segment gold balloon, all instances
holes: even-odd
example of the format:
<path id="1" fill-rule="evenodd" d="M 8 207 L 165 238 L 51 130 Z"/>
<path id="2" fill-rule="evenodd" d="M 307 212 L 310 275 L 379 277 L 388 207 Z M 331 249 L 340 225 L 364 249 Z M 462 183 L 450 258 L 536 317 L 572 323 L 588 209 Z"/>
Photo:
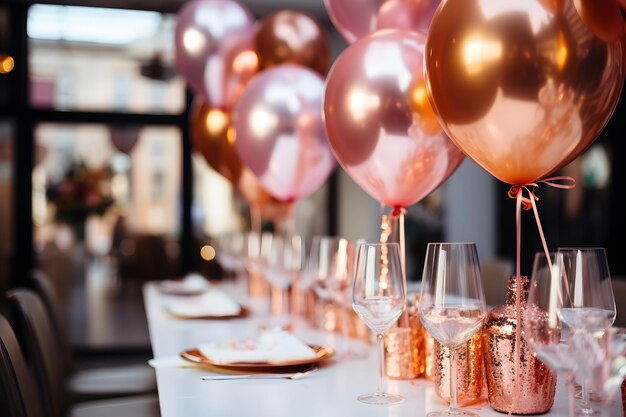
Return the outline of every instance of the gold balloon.
<path id="1" fill-rule="evenodd" d="M 408 91 L 408 103 L 412 113 L 414 122 L 427 136 L 433 136 L 441 133 L 442 128 L 432 107 L 429 100 L 426 86 L 422 74 L 415 74 Z"/>
<path id="2" fill-rule="evenodd" d="M 613 17 L 608 16 L 617 5 L 614 0 L 448 0 L 442 4 L 431 25 L 426 44 L 425 63 L 426 84 L 431 102 L 447 134 L 463 152 L 498 179 L 511 184 L 525 184 L 545 177 L 571 161 L 592 143 L 607 123 L 619 99 L 623 83 L 625 43 L 623 31 L 616 31 Z"/>
<path id="3" fill-rule="evenodd" d="M 193 146 L 205 159 L 210 166 L 233 184 L 237 184 L 241 175 L 242 165 L 234 146 L 235 134 L 232 124 L 230 114 L 222 110 L 210 107 L 203 103 L 201 99 L 196 98 L 193 103 L 190 115 L 190 134 Z"/>
<path id="4" fill-rule="evenodd" d="M 190 115 L 190 133 L 193 146 L 204 158 L 211 167 L 229 181 L 237 193 L 252 207 L 258 209 L 261 217 L 274 221 L 284 215 L 287 206 L 264 190 L 256 177 L 249 168 L 242 164 L 235 147 L 236 136 L 230 115 L 222 110 L 208 107 L 201 99 L 195 98 Z"/>
<path id="5" fill-rule="evenodd" d="M 312 69 L 324 75 L 327 69 L 329 60 L 329 43 L 325 32 L 316 20 L 300 12 L 289 10 L 282 10 L 263 19 L 255 39 L 255 45 L 259 61 L 259 68 L 263 70 L 278 65 L 288 63 L 301 65 Z"/>

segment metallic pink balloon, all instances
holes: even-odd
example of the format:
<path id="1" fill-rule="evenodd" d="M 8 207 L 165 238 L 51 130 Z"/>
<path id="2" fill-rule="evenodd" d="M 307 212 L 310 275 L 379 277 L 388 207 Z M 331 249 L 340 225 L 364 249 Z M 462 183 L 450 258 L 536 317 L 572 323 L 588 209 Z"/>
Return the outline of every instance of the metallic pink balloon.
<path id="1" fill-rule="evenodd" d="M 208 105 L 225 109 L 229 108 L 239 96 L 246 82 L 256 73 L 258 63 L 254 51 L 254 19 L 249 11 L 233 0 L 193 0 L 185 4 L 179 12 L 175 35 L 176 66 L 194 91 L 202 96 Z"/>
<path id="2" fill-rule="evenodd" d="M 362 37 L 381 29 L 404 29 L 422 32 L 426 34 L 433 16 L 441 0 L 324 0 L 326 8 L 333 24 L 347 41 L 351 43 Z"/>
<path id="3" fill-rule="evenodd" d="M 327 78 L 324 106 L 324 121 L 330 144 L 339 162 L 358 185 L 379 202 L 392 207 L 403 207 L 416 203 L 438 187 L 452 174 L 463 160 L 463 155 L 444 134 L 428 135 L 428 130 L 422 129 L 424 119 L 411 108 L 411 95 L 423 91 L 418 88 L 422 75 L 425 36 L 415 32 L 399 30 L 385 30 L 360 39 L 345 50 L 336 61 Z"/>
<path id="4" fill-rule="evenodd" d="M 325 83 L 319 74 L 307 68 L 291 64 L 284 64 L 263 71 L 250 81 L 235 107 L 234 116 L 234 123 L 236 134 L 236 148 L 242 161 L 247 165 L 258 178 L 263 187 L 275 197 L 284 201 L 296 201 L 311 194 L 321 186 L 336 167 L 336 163 L 327 140 L 322 120 L 322 100 Z"/>

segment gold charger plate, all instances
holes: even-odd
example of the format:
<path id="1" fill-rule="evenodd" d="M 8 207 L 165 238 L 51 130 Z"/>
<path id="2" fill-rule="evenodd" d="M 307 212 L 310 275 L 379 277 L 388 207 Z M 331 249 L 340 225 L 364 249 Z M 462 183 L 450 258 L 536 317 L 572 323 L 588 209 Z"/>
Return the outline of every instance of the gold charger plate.
<path id="1" fill-rule="evenodd" d="M 246 317 L 250 315 L 250 310 L 247 308 L 241 306 L 239 314 L 225 315 L 190 315 L 180 314 L 172 311 L 166 307 L 165 309 L 167 313 L 176 318 L 183 319 L 206 319 L 215 320 L 228 319 L 241 318 Z"/>
<path id="2" fill-rule="evenodd" d="M 315 357 L 307 359 L 277 362 L 261 362 L 257 363 L 247 362 L 240 362 L 225 364 L 217 364 L 213 362 L 200 353 L 199 349 L 191 349 L 183 352 L 179 355 L 184 359 L 197 364 L 211 367 L 220 371 L 236 371 L 259 372 L 287 372 L 305 367 L 310 367 L 321 362 L 329 359 L 335 354 L 332 348 L 315 345 L 308 345 L 315 353 Z"/>

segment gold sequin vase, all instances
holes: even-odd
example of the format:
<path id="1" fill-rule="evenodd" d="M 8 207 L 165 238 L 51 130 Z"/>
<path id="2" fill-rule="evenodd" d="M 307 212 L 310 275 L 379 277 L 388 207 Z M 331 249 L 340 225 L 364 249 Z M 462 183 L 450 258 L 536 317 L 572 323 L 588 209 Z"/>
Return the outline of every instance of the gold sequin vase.
<path id="1" fill-rule="evenodd" d="M 509 277 L 506 304 L 495 308 L 490 312 L 483 330 L 483 342 L 485 350 L 485 362 L 487 385 L 490 405 L 496 411 L 520 415 L 545 413 L 553 406 L 556 382 L 556 376 L 546 365 L 536 358 L 522 335 L 520 349 L 519 376 L 515 372 L 515 357 L 516 331 L 518 331 L 518 323 L 516 319 L 516 294 L 518 280 L 514 277 Z M 520 277 L 520 306 L 522 319 L 526 306 L 529 284 L 528 277 Z"/>

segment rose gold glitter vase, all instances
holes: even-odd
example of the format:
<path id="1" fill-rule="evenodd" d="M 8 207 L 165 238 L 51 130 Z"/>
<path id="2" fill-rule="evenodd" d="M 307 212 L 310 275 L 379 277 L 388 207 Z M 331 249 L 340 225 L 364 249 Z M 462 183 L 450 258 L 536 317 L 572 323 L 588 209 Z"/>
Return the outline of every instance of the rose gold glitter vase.
<path id="1" fill-rule="evenodd" d="M 423 375 L 425 369 L 424 346 L 424 335 L 425 331 L 420 322 L 416 305 L 410 305 L 407 310 L 409 327 L 395 326 L 389 329 L 385 334 L 385 373 L 388 378 L 393 379 L 414 379 Z"/>
<path id="2" fill-rule="evenodd" d="M 475 402 L 481 398 L 484 383 L 483 370 L 483 356 L 482 336 L 480 330 L 466 343 L 456 348 L 456 360 L 457 400 L 458 404 L 462 406 Z M 434 354 L 435 362 L 433 368 L 433 378 L 436 394 L 448 402 L 451 398 L 450 387 L 450 349 L 435 340 L 434 343 Z"/>
<path id="3" fill-rule="evenodd" d="M 483 330 L 483 342 L 485 350 L 485 364 L 489 399 L 491 407 L 497 411 L 515 414 L 538 414 L 547 412 L 553 406 L 556 382 L 556 375 L 544 364 L 536 358 L 522 335 L 520 350 L 520 375 L 515 375 L 515 354 L 516 332 L 518 325 L 516 318 L 516 303 L 517 281 L 515 277 L 509 277 L 508 287 L 505 305 L 494 308 L 490 313 Z M 526 307 L 529 284 L 529 278 L 520 276 L 521 288 L 520 298 L 522 315 Z M 516 377 L 520 379 L 516 385 Z"/>

